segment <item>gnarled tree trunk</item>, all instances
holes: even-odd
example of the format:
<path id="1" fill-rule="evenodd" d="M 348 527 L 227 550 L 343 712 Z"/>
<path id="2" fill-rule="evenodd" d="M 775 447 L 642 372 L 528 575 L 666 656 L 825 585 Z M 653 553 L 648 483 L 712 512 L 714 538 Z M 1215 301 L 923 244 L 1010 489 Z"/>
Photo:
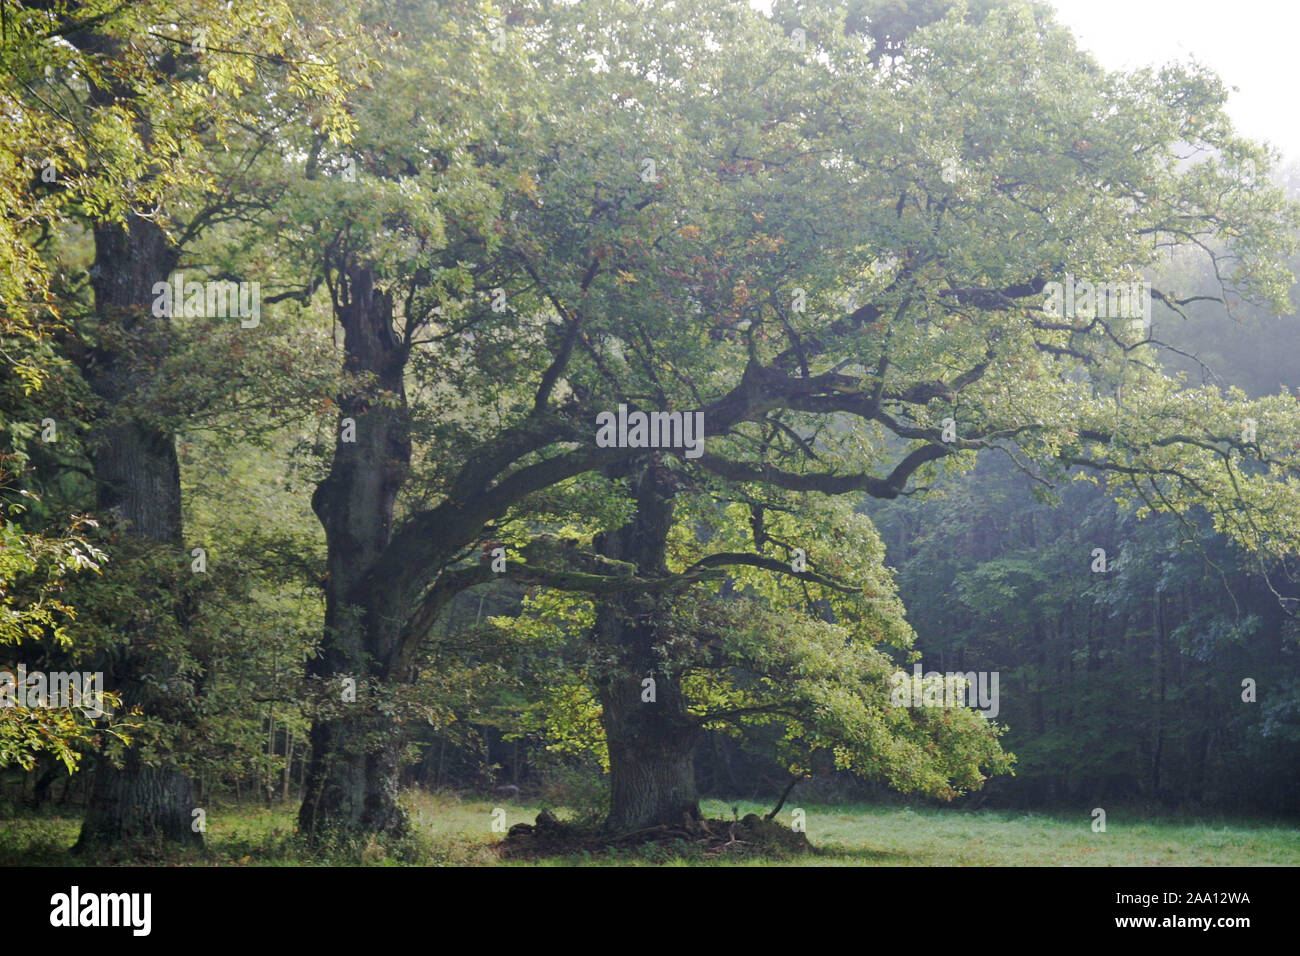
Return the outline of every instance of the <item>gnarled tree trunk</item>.
<path id="1" fill-rule="evenodd" d="M 701 818 L 695 780 L 694 751 L 698 737 L 698 727 L 686 710 L 678 681 L 648 666 L 645 672 L 655 680 L 655 702 L 646 701 L 641 679 L 622 680 L 608 684 L 601 692 L 602 722 L 609 748 L 611 783 L 611 804 L 605 827 L 614 832 L 626 832 L 657 825 L 692 825 Z"/>
<path id="2" fill-rule="evenodd" d="M 191 783 L 186 775 L 170 766 L 150 766 L 143 763 L 136 749 L 127 750 L 124 768 L 118 769 L 101 758 L 93 784 L 77 848 L 81 850 L 97 847 L 109 848 L 139 842 L 155 842 L 202 847 L 202 835 L 194 827 L 194 797 Z"/>
<path id="3" fill-rule="evenodd" d="M 322 831 L 395 832 L 405 824 L 397 800 L 401 729 L 377 708 L 367 679 L 380 683 L 401 675 L 393 675 L 396 648 L 405 616 L 400 608 L 386 606 L 367 576 L 392 537 L 394 501 L 409 469 L 411 450 L 403 377 L 409 351 L 394 333 L 392 297 L 375 291 L 371 271 L 352 267 L 340 280 L 336 310 L 345 333 L 345 372 L 357 378 L 358 385 L 340 400 L 340 429 L 331 470 L 313 496 L 313 508 L 325 530 L 328 550 L 325 633 L 320 655 L 309 663 L 309 674 L 330 683 L 330 693 L 340 693 L 341 714 L 320 717 L 313 725 L 304 799 L 299 816 L 300 829 L 311 837 Z M 344 679 L 355 681 L 355 701 L 343 697 Z"/>
<path id="4" fill-rule="evenodd" d="M 615 653 L 619 668 L 601 686 L 602 723 L 610 755 L 611 805 L 605 828 L 622 833 L 657 825 L 692 825 L 701 818 L 695 784 L 694 753 L 700 727 L 688 712 L 678 676 L 656 651 L 658 629 L 653 598 L 645 595 L 619 595 L 606 600 L 597 616 L 597 640 Z M 655 463 L 635 470 L 637 512 L 627 525 L 603 536 L 597 546 L 606 557 L 635 563 L 639 576 L 660 577 L 667 573 L 665 558 L 667 537 L 673 514 L 671 477 Z"/>
<path id="5" fill-rule="evenodd" d="M 133 401 L 137 392 L 148 385 L 137 377 L 141 354 L 161 356 L 166 353 L 169 319 L 152 315 L 153 283 L 166 280 L 177 261 L 177 252 L 154 222 L 132 215 L 126 225 L 104 224 L 95 229 L 96 260 L 91 276 L 100 328 L 97 347 L 84 357 L 83 369 L 107 416 L 92 429 L 91 444 L 100 512 L 116 516 L 117 533 L 176 548 L 179 560 L 182 546 L 180 473 L 173 437 L 140 416 L 114 414 L 114 410 Z M 86 850 L 142 839 L 202 846 L 202 835 L 192 827 L 194 804 L 191 782 L 172 764 L 146 765 L 135 749 L 129 749 L 122 769 L 99 756 L 77 850 Z M 120 693 L 125 707 L 139 705 L 148 711 L 153 703 L 142 674 L 166 675 L 170 664 L 148 651 L 150 621 L 145 617 L 117 623 L 130 645 L 107 669 L 106 684 Z"/>

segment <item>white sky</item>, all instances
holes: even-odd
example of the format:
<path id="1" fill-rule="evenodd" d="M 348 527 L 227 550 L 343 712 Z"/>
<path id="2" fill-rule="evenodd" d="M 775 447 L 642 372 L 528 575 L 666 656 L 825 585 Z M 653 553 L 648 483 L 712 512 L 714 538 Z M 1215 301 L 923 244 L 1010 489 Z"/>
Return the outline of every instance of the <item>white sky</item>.
<path id="1" fill-rule="evenodd" d="M 1300 23 L 1300 4 L 1293 0 L 1048 0 L 1057 8 L 1059 20 L 1073 31 L 1081 47 L 1090 51 L 1105 68 L 1121 69 L 1193 58 L 1216 71 L 1229 88 L 1236 87 L 1229 100 L 1228 111 L 1238 129 L 1253 139 L 1269 141 L 1291 160 L 1300 159 L 1300 122 L 1295 97 L 1300 88 L 1300 59 L 1297 55 L 1296 38 Z"/>
<path id="2" fill-rule="evenodd" d="M 1080 43 L 1107 69 L 1123 69 L 1194 58 L 1217 72 L 1229 88 L 1236 87 L 1229 100 L 1228 111 L 1238 129 L 1253 139 L 1270 141 L 1290 161 L 1300 160 L 1300 117 L 1295 98 L 1300 89 L 1300 58 L 1295 44 L 1300 26 L 1300 3 L 1295 0 L 1047 0 L 1056 7 L 1060 21 L 1071 29 Z M 770 10 L 770 0 L 749 0 L 755 9 Z"/>

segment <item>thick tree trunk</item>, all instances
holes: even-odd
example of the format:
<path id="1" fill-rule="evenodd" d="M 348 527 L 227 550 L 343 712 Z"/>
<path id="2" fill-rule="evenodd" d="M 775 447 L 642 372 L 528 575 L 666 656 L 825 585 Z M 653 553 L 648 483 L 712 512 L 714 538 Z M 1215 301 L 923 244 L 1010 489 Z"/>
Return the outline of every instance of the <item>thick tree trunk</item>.
<path id="1" fill-rule="evenodd" d="M 310 733 L 311 756 L 308 762 L 303 804 L 299 814 L 299 829 L 311 838 L 328 833 L 400 833 L 405 825 L 404 815 L 397 801 L 401 743 L 399 728 L 391 722 L 359 714 L 354 717 L 315 722 Z M 355 707 L 364 706 L 359 696 Z"/>
<path id="2" fill-rule="evenodd" d="M 110 848 L 138 842 L 155 842 L 203 847 L 202 835 L 194 827 L 195 798 L 189 778 L 173 767 L 145 765 L 136 750 L 128 750 L 123 768 L 117 768 L 100 758 L 77 848 L 101 847 Z"/>
<path id="3" fill-rule="evenodd" d="M 619 668 L 601 686 L 602 721 L 610 756 L 611 805 L 605 828 L 620 833 L 658 825 L 692 825 L 701 818 L 695 784 L 694 749 L 700 732 L 697 722 L 689 715 L 677 674 L 671 666 L 666 668 L 657 650 L 657 620 L 652 598 L 644 595 L 613 597 L 605 602 L 597 616 L 597 639 L 615 654 Z M 602 537 L 598 545 L 604 556 L 635 563 L 639 574 L 655 577 L 666 573 L 666 543 L 673 512 L 671 477 L 653 463 L 635 472 L 637 512 L 627 525 Z"/>
<path id="4" fill-rule="evenodd" d="M 96 258 L 91 277 L 100 327 L 97 346 L 85 359 L 87 377 L 108 418 L 93 427 L 92 442 L 100 511 L 115 513 L 127 534 L 155 542 L 181 543 L 181 502 L 179 464 L 172 436 L 135 416 L 113 415 L 119 405 L 129 402 L 148 383 L 141 381 L 137 370 L 165 357 L 170 319 L 152 315 L 153 284 L 167 279 L 179 256 L 155 222 L 132 216 L 126 228 L 112 223 L 95 228 Z"/>
<path id="5" fill-rule="evenodd" d="M 133 401 L 136 393 L 147 385 L 137 374 L 140 356 L 164 356 L 170 320 L 152 315 L 153 283 L 166 280 L 179 255 L 156 223 L 132 215 L 126 225 L 106 224 L 95 228 L 96 259 L 91 278 L 100 327 L 97 347 L 85 358 L 84 369 L 93 390 L 102 401 L 105 418 L 92 429 L 91 448 L 98 487 L 99 511 L 116 516 L 118 534 L 176 547 L 179 559 L 182 542 L 179 464 L 172 437 L 140 416 L 120 414 L 120 406 Z M 202 846 L 202 836 L 192 828 L 194 803 L 191 784 L 173 764 L 146 765 L 135 750 L 129 750 L 123 768 L 114 767 L 104 755 L 99 758 L 77 849 L 84 850 L 114 845 L 130 837 Z M 168 662 L 143 649 L 150 645 L 148 618 L 116 622 L 130 644 L 106 674 L 108 685 L 120 691 L 125 706 L 152 707 L 148 688 L 171 669 Z"/>
<path id="6" fill-rule="evenodd" d="M 352 268 L 340 283 L 337 313 L 345 333 L 345 372 L 358 378 L 358 388 L 340 400 L 340 429 L 331 470 L 313 495 L 313 507 L 326 532 L 328 555 L 325 632 L 320 655 L 309 664 L 309 673 L 342 690 L 343 678 L 355 680 L 355 702 L 342 697 L 344 714 L 318 718 L 312 729 L 304 799 L 299 816 L 300 830 L 312 837 L 323 831 L 396 832 L 405 824 L 397 801 L 401 729 L 376 709 L 372 683 L 405 676 L 392 673 L 404 616 L 402 608 L 382 606 L 367 576 L 392 537 L 394 502 L 409 468 L 411 449 L 403 377 L 409 351 L 393 332 L 392 297 L 375 292 L 370 271 Z"/>
<path id="7" fill-rule="evenodd" d="M 605 827 L 613 832 L 627 832 L 662 824 L 690 826 L 701 819 L 695 781 L 694 752 L 699 729 L 685 709 L 678 682 L 647 667 L 647 676 L 654 676 L 656 701 L 645 701 L 641 678 L 612 682 L 601 691 L 602 721 L 609 748 L 611 783 L 611 804 Z"/>

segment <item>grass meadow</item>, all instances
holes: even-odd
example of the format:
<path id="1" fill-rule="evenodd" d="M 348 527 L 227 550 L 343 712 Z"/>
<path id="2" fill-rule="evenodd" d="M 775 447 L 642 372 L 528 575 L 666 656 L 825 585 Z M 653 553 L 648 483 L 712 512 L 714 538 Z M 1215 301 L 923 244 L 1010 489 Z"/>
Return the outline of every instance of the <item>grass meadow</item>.
<path id="1" fill-rule="evenodd" d="M 528 862 L 499 860 L 492 846 L 503 837 L 492 830 L 495 808 L 505 809 L 505 826 L 532 822 L 540 808 L 527 802 L 497 802 L 447 793 L 410 792 L 405 797 L 412 824 L 411 837 L 402 844 L 328 848 L 306 856 L 293 837 L 296 805 L 273 807 L 228 806 L 207 808 L 206 853 L 169 858 L 169 862 L 185 865 L 284 866 L 355 864 L 387 866 L 430 865 L 615 865 L 972 866 L 1300 866 L 1300 828 L 1283 823 L 1224 819 L 1193 821 L 1111 810 L 1105 832 L 1093 832 L 1091 817 L 1005 811 L 840 805 L 788 807 L 779 819 L 789 826 L 793 809 L 803 809 L 807 835 L 817 854 L 783 858 L 703 854 L 690 844 L 550 857 Z M 79 865 L 70 851 L 80 826 L 79 814 L 20 814 L 0 819 L 0 865 Z M 701 806 L 708 818 L 725 819 L 768 810 L 759 804 L 705 800 Z M 138 862 L 137 858 L 123 857 L 108 862 Z"/>

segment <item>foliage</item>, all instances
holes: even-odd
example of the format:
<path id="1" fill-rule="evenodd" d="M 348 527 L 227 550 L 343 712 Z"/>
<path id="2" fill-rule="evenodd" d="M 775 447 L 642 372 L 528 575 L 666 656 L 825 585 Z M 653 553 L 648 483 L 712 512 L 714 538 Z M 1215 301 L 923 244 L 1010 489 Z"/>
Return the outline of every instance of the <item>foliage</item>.
<path id="1" fill-rule="evenodd" d="M 1011 768 L 999 725 L 968 710 L 892 707 L 889 681 L 916 649 L 1001 666 L 1052 713 L 1017 750 L 1031 780 L 1064 766 L 1072 784 L 1151 761 L 1133 732 L 1149 711 L 1185 720 L 1187 755 L 1210 725 L 1188 717 L 1197 695 L 1227 692 L 1201 665 L 1282 667 L 1280 655 L 1247 654 L 1262 633 L 1283 635 L 1255 601 L 1246 615 L 1204 597 L 1211 575 L 1168 552 L 1184 536 L 1237 571 L 1286 569 L 1300 543 L 1300 414 L 1294 394 L 1178 376 L 1163 331 L 1189 312 L 1216 321 L 1287 308 L 1300 210 L 1270 178 L 1275 156 L 1232 131 L 1222 82 L 1196 65 L 1115 74 L 1099 68 L 1044 6 L 1016 3 L 777 2 L 769 18 L 739 0 L 586 0 L 499 10 L 487 3 L 225 5 L 214 1 L 1 3 L 0 110 L 10 124 L 0 161 L 0 358 L 11 371 L 0 395 L 9 503 L 0 532 L 4 641 L 120 663 L 147 628 L 155 658 L 135 679 L 155 692 L 130 738 L 147 760 L 174 759 L 202 779 L 268 782 L 293 763 L 276 746 L 339 714 L 325 681 L 303 682 L 304 667 L 344 647 L 368 670 L 377 731 L 468 743 L 484 728 L 566 759 L 609 764 L 598 699 L 611 680 L 640 678 L 595 631 L 602 610 L 653 621 L 655 665 L 682 682 L 696 728 L 777 742 L 776 755 L 792 773 L 826 765 L 948 800 Z M 364 646 L 347 627 L 322 628 L 333 595 L 319 518 L 338 518 L 318 489 L 342 457 L 342 408 L 398 412 L 396 506 L 384 519 L 357 618 L 398 624 L 394 647 Z M 266 291 L 266 324 L 255 330 L 182 315 L 152 338 L 121 316 L 95 314 L 90 287 L 95 229 L 155 222 L 192 277 L 256 277 Z M 185 549 L 132 542 L 105 515 L 93 548 L 72 519 L 96 507 L 94 432 L 130 422 L 176 441 L 183 469 Z M 597 446 L 594 418 L 617 407 L 703 414 L 708 441 L 699 455 Z M 1043 290 L 1066 277 L 1154 283 L 1157 334 L 1122 316 L 1049 314 Z M 394 324 L 378 331 L 400 361 L 400 387 L 380 393 L 333 326 L 372 281 Z M 599 552 L 611 534 L 638 520 L 634 480 L 650 474 L 672 497 L 665 568 L 641 568 Z M 1175 658 L 1183 669 L 1164 697 L 1114 703 L 1117 734 L 1080 756 L 1072 726 L 1151 665 L 1167 678 Z M 1082 474 L 1120 505 L 1087 496 L 1075 527 L 1024 506 L 1035 486 Z M 39 744 L 72 766 L 88 730 L 26 722 L 3 752 L 28 767 Z M 1294 744 L 1295 695 L 1278 693 L 1231 730 L 1244 741 Z M 104 355 L 119 356 L 132 393 L 109 409 L 86 388 Z M 1118 564 L 1106 584 L 1072 577 L 1078 552 L 1104 531 Z M 897 502 L 931 485 L 949 497 L 855 514 L 858 496 Z M 1056 529 L 1022 548 L 1007 527 L 1020 521 Z M 903 551 L 896 586 L 875 521 Z M 62 444 L 37 443 L 35 421 L 58 419 Z M 510 555 L 502 580 L 483 558 L 500 546 Z M 989 481 L 980 452 L 1014 463 Z M 1097 680 L 1083 688 L 1060 676 L 1076 665 Z M 1013 701 L 1004 716 L 1014 731 L 1030 717 Z M 187 568 L 192 547 L 205 548 L 207 571 Z M 1099 637 L 1104 614 L 1125 624 Z"/>

